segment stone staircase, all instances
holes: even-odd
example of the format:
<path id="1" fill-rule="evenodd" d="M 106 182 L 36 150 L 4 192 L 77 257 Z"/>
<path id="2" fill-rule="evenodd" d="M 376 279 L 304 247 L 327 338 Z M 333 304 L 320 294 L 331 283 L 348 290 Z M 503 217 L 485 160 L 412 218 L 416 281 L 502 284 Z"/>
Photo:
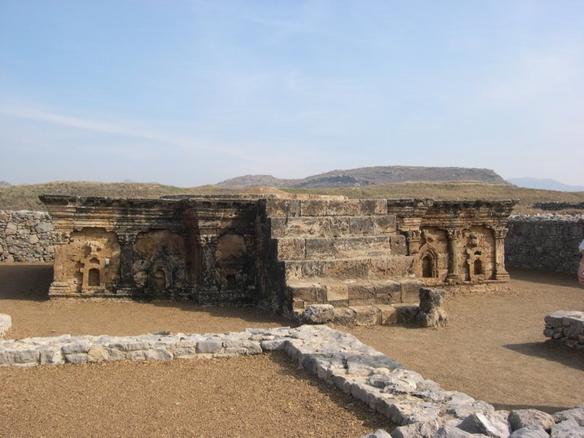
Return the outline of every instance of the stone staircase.
<path id="1" fill-rule="evenodd" d="M 285 287 L 285 295 L 293 312 L 302 312 L 309 304 L 331 304 L 336 307 L 375 307 L 417 302 L 421 282 L 412 277 L 414 257 L 407 255 L 405 238 L 397 232 L 396 215 L 388 213 L 387 200 L 353 200 L 340 202 L 327 200 L 269 200 L 266 209 L 271 238 L 275 245 L 277 259 L 283 268 Z"/>

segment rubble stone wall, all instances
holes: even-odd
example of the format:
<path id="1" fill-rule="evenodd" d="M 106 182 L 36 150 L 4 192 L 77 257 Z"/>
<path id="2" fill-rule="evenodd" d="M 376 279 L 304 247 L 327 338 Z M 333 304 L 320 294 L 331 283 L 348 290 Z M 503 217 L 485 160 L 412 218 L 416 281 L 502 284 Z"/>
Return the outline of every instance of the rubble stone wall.
<path id="1" fill-rule="evenodd" d="M 561 342 L 569 347 L 575 348 L 580 350 L 584 350 L 584 312 L 580 311 L 557 311 L 545 316 L 545 324 L 544 335 L 550 338 Z"/>
<path id="2" fill-rule="evenodd" d="M 579 262 L 578 244 L 584 239 L 584 216 L 568 216 L 546 215 L 544 216 L 515 216 L 510 218 L 508 225 L 509 229 L 505 245 L 507 268 L 517 268 L 553 272 L 576 273 Z"/>
<path id="3" fill-rule="evenodd" d="M 53 262 L 55 236 L 52 222 L 47 212 L 29 211 L 12 211 L 0 210 L 0 262 L 45 262 L 49 263 Z"/>

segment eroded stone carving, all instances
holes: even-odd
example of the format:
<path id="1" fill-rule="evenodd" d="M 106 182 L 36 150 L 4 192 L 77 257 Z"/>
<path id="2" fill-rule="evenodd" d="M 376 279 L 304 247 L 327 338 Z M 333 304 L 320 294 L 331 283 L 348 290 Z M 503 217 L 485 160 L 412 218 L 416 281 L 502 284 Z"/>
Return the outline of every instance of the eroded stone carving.
<path id="1" fill-rule="evenodd" d="M 312 304 L 330 304 L 338 308 L 354 309 L 359 320 L 387 320 L 385 306 L 418 301 L 420 287 L 424 285 L 473 284 L 505 280 L 503 239 L 507 217 L 514 205 L 513 201 L 469 201 L 329 199 L 193 198 L 145 200 L 43 196 L 54 222 L 56 243 L 55 278 L 50 291 L 52 296 L 129 296 L 151 298 L 188 298 L 200 303 L 227 302 L 259 303 L 292 317 Z"/>

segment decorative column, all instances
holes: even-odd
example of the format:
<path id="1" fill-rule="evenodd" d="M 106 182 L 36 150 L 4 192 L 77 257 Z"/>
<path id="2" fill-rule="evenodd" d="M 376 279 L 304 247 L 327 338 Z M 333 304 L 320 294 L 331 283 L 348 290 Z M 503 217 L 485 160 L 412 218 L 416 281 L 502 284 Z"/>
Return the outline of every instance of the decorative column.
<path id="1" fill-rule="evenodd" d="M 208 234 L 206 235 L 200 236 L 201 250 L 201 285 L 200 289 L 207 291 L 215 291 L 219 288 L 217 268 L 217 262 L 215 258 L 215 254 L 217 250 L 217 234 Z"/>
<path id="2" fill-rule="evenodd" d="M 508 281 L 510 277 L 505 267 L 505 238 L 508 232 L 508 228 L 504 226 L 497 226 L 492 228 L 494 237 L 495 244 L 495 248 L 494 255 L 495 253 L 494 264 L 494 279 L 501 281 Z"/>
<path id="3" fill-rule="evenodd" d="M 420 230 L 408 230 L 404 232 L 406 239 L 406 243 L 407 247 L 408 255 L 414 255 L 418 253 L 421 234 Z"/>
<path id="4" fill-rule="evenodd" d="M 66 231 L 61 229 L 55 232 L 54 236 L 54 248 L 53 279 L 49 289 L 49 297 L 67 296 L 76 292 L 72 286 L 67 275 L 66 269 L 67 261 L 67 253 L 66 255 L 67 245 L 70 240 L 70 230 Z"/>
<path id="5" fill-rule="evenodd" d="M 461 279 L 459 271 L 458 258 L 459 253 L 458 242 L 462 234 L 462 230 L 455 228 L 446 228 L 448 243 L 448 269 L 447 282 L 452 284 L 459 283 Z"/>
<path id="6" fill-rule="evenodd" d="M 118 234 L 118 241 L 120 245 L 120 261 L 119 282 L 116 294 L 131 296 L 135 289 L 135 284 L 132 269 L 133 271 L 134 255 L 134 246 L 138 233 L 139 232 L 131 231 Z"/>

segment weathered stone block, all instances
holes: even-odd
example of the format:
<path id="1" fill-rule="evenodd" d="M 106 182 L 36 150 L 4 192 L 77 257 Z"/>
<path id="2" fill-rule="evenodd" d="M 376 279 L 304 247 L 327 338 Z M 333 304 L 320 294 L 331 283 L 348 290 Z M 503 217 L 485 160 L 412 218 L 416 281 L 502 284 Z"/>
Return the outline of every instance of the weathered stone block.
<path id="1" fill-rule="evenodd" d="M 301 316 L 302 323 L 313 324 L 325 324 L 334 320 L 335 315 L 334 312 L 334 307 L 329 304 L 315 304 L 307 306 Z"/>
<path id="2" fill-rule="evenodd" d="M 406 279 L 400 280 L 401 290 L 401 303 L 414 303 L 419 302 L 419 294 L 420 290 L 423 286 L 423 284 L 420 280 L 414 279 Z"/>
<path id="3" fill-rule="evenodd" d="M 519 409 L 511 411 L 508 421 L 513 431 L 524 428 L 534 429 L 541 428 L 549 431 L 555 422 L 553 416 L 544 412 L 534 409 Z"/>
<path id="4" fill-rule="evenodd" d="M 266 212 L 267 216 L 274 217 L 293 217 L 300 216 L 300 200 L 284 199 L 266 199 Z"/>
<path id="5" fill-rule="evenodd" d="M 277 244 L 278 258 L 281 260 L 300 260 L 305 258 L 305 239 L 301 238 L 281 238 L 277 240 Z"/>
<path id="6" fill-rule="evenodd" d="M 0 337 L 3 337 L 8 331 L 11 328 L 12 324 L 12 320 L 10 315 L 4 314 L 0 314 Z"/>

